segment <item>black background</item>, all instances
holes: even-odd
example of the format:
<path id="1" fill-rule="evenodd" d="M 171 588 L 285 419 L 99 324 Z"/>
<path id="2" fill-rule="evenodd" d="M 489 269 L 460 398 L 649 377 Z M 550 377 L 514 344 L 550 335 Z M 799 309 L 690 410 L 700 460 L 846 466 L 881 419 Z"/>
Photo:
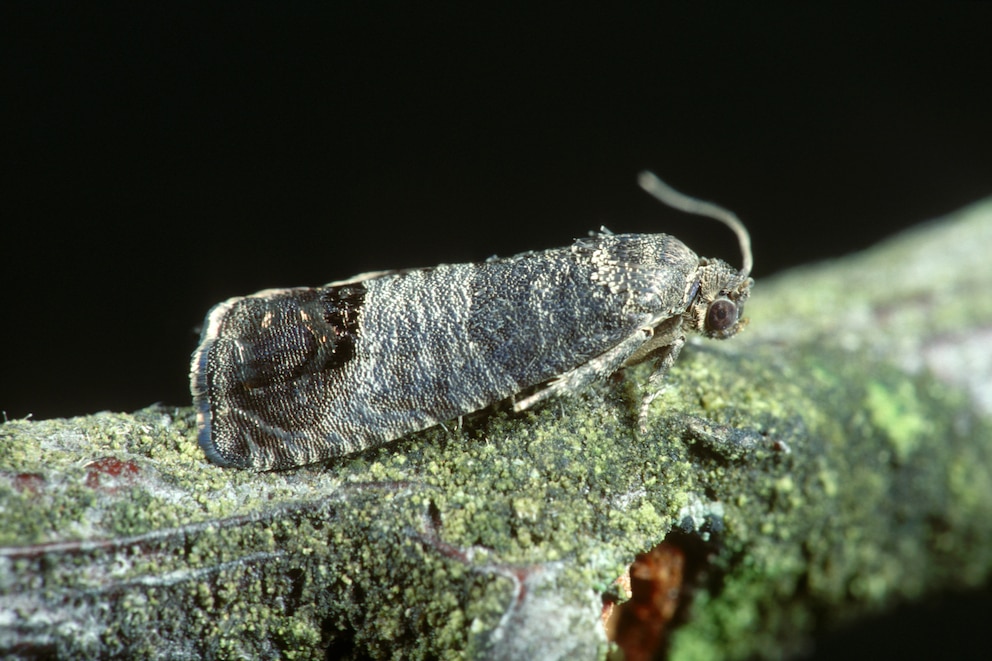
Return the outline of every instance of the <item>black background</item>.
<path id="1" fill-rule="evenodd" d="M 569 2 L 540 10 L 421 8 L 405 3 L 337 7 L 241 3 L 153 9 L 144 3 L 70 12 L 34 3 L 8 12 L 2 48 L 3 239 L 5 353 L 0 406 L 11 417 L 47 417 L 139 408 L 154 402 L 188 405 L 188 359 L 207 308 L 228 297 L 277 286 L 317 285 L 368 270 L 467 261 L 562 245 L 604 224 L 615 231 L 663 231 L 681 237 L 698 252 L 740 263 L 732 235 L 717 225 L 667 211 L 635 187 L 636 171 L 650 167 L 679 189 L 733 208 L 752 230 L 758 278 L 785 267 L 866 247 L 900 227 L 948 212 L 992 193 L 992 6 L 967 4 L 859 9 L 729 6 L 616 11 L 577 10 Z"/>
<path id="2" fill-rule="evenodd" d="M 635 187 L 636 171 L 649 167 L 679 189 L 733 208 L 752 230 L 758 279 L 782 268 L 867 247 L 899 228 L 946 213 L 992 193 L 992 6 L 985 4 L 888 5 L 865 8 L 745 5 L 598 10 L 567 2 L 524 8 L 403 3 L 200 3 L 156 9 L 139 2 L 72 10 L 38 2 L 4 6 L 0 42 L 4 346 L 0 407 L 10 417 L 52 417 L 189 402 L 187 373 L 199 323 L 212 303 L 275 286 L 315 285 L 368 270 L 464 261 L 563 245 L 604 223 L 614 231 L 662 231 L 679 236 L 700 253 L 740 263 L 732 235 L 718 226 L 664 210 Z"/>

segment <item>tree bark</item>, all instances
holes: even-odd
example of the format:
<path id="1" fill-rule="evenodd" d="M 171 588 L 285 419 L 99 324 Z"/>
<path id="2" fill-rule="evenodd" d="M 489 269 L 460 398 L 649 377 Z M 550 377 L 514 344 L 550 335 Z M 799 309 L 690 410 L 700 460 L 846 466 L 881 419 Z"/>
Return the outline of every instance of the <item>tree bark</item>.
<path id="1" fill-rule="evenodd" d="M 992 284 L 992 201 L 914 229 L 862 254 L 795 270 L 755 284 L 746 332 L 726 342 L 692 341 L 672 370 L 642 432 L 637 415 L 649 366 L 519 416 L 499 408 L 327 465 L 262 475 L 208 464 L 196 443 L 192 409 L 155 406 L 132 414 L 102 413 L 66 420 L 16 420 L 0 425 L 0 656 L 18 658 L 230 658 L 604 658 L 609 650 L 602 615 L 625 591 L 613 584 L 636 557 L 665 542 L 665 552 L 640 558 L 631 578 L 639 608 L 621 607 L 627 658 L 650 657 L 656 644 L 675 658 L 779 656 L 805 650 L 812 635 L 904 602 L 987 585 L 992 571 Z M 637 592 L 653 585 L 672 598 L 655 610 Z"/>

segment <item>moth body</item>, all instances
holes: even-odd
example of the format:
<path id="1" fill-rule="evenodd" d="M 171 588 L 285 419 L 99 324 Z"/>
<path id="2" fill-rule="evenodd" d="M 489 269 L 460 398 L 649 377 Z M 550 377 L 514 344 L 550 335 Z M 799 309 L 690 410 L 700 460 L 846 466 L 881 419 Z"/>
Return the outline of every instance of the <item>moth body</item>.
<path id="1" fill-rule="evenodd" d="M 539 387 L 515 405 L 518 411 L 550 396 L 572 392 L 624 366 L 657 353 L 661 374 L 673 363 L 689 331 L 723 339 L 736 333 L 745 324 L 740 312 L 752 286 L 748 274 L 718 260 L 701 259 L 678 239 L 664 234 L 597 234 L 566 247 L 482 262 L 368 274 L 321 287 L 269 290 L 219 303 L 208 314 L 191 369 L 191 387 L 197 412 L 200 444 L 212 462 L 261 471 L 299 466 L 367 449 Z"/>

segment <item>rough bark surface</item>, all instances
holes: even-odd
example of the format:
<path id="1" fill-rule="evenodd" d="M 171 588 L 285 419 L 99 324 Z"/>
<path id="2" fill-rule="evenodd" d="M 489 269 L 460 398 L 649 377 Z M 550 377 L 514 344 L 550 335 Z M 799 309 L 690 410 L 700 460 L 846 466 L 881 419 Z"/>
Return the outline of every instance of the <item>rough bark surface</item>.
<path id="1" fill-rule="evenodd" d="M 747 332 L 725 343 L 699 342 L 688 346 L 652 405 L 646 432 L 638 430 L 638 408 L 649 367 L 521 416 L 494 411 L 326 466 L 263 474 L 219 468 L 206 462 L 196 443 L 191 409 L 154 407 L 131 414 L 103 413 L 67 420 L 14 420 L 0 426 L 0 656 L 7 658 L 233 658 L 605 658 L 609 648 L 601 621 L 604 595 L 635 557 L 666 541 L 685 555 L 684 581 L 667 649 L 674 659 L 779 656 L 802 649 L 811 635 L 852 619 L 944 591 L 987 586 L 992 568 L 992 299 L 986 292 L 992 279 L 992 201 L 910 231 L 860 255 L 789 272 L 755 285 Z"/>

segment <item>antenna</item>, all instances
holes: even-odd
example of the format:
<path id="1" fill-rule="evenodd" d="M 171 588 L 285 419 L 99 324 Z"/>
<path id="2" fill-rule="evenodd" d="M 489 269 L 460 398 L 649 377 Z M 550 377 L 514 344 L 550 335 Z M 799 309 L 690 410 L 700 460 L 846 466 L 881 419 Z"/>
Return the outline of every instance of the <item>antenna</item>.
<path id="1" fill-rule="evenodd" d="M 734 213 L 713 203 L 697 199 L 679 192 L 664 182 L 650 171 L 642 171 L 638 177 L 638 183 L 647 192 L 661 202 L 675 209 L 688 213 L 711 218 L 722 222 L 732 230 L 738 239 L 743 261 L 741 273 L 742 279 L 749 277 L 753 264 L 753 259 L 749 234 L 746 228 Z"/>

